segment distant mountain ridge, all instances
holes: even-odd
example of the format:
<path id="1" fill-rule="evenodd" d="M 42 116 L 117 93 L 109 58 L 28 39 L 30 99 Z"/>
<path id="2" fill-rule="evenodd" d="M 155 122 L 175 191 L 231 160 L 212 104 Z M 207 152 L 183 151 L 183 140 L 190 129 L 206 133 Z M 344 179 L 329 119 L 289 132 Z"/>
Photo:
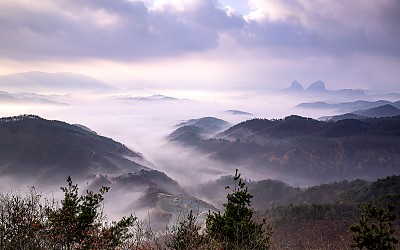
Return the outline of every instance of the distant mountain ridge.
<path id="1" fill-rule="evenodd" d="M 178 138 L 186 137 L 187 138 L 193 137 L 205 139 L 203 138 L 209 138 L 213 136 L 217 133 L 222 131 L 230 126 L 230 123 L 221 119 L 213 117 L 203 117 L 196 119 L 191 119 L 180 123 L 176 125 L 177 129 L 170 133 L 167 138 L 170 140 L 179 140 Z"/>
<path id="2" fill-rule="evenodd" d="M 298 81 L 294 80 L 291 84 L 292 85 L 288 88 L 284 89 L 285 91 L 292 92 L 301 92 L 305 89 L 303 87 Z"/>
<path id="3" fill-rule="evenodd" d="M 318 80 L 312 83 L 306 88 L 304 88 L 302 84 L 295 80 L 294 80 L 289 87 L 282 90 L 283 93 L 298 94 L 305 94 L 312 95 L 321 94 L 325 95 L 346 96 L 365 96 L 365 94 L 363 90 L 348 89 L 332 90 L 328 90 L 324 81 L 320 80 Z"/>
<path id="4" fill-rule="evenodd" d="M 21 104 L 32 104 L 53 105 L 68 105 L 67 103 L 63 103 L 56 101 L 50 99 L 49 96 L 40 95 L 28 93 L 24 93 L 12 94 L 4 91 L 0 91 L 0 103 Z"/>
<path id="5" fill-rule="evenodd" d="M 163 95 L 159 94 L 155 95 L 147 96 L 127 97 L 118 97 L 117 99 L 121 100 L 132 101 L 143 101 L 147 102 L 162 101 L 177 101 L 182 100 L 177 98 Z"/>
<path id="6" fill-rule="evenodd" d="M 253 116 L 253 114 L 251 113 L 239 110 L 226 110 L 225 113 L 228 113 L 234 115 L 240 115 L 249 116 Z"/>
<path id="7" fill-rule="evenodd" d="M 360 110 L 352 112 L 352 114 L 357 114 L 355 115 L 370 117 L 372 118 L 391 117 L 400 115 L 400 110 L 397 108 L 389 104 L 385 104 L 385 105 L 365 110 Z"/>
<path id="8" fill-rule="evenodd" d="M 0 76 L 0 88 L 5 89 L 15 89 L 17 86 L 20 90 L 22 88 L 29 91 L 45 91 L 68 90 L 68 91 L 75 90 L 93 91 L 108 90 L 112 89 L 112 87 L 98 80 L 91 77 L 80 74 L 68 73 L 69 72 L 55 73 L 48 73 L 36 71 L 26 72 Z"/>
<path id="9" fill-rule="evenodd" d="M 216 131 L 224 128 L 229 126 L 229 123 L 221 119 L 213 117 L 201 117 L 203 118 L 192 119 L 182 122 L 176 125 L 175 127 L 179 127 L 186 126 L 190 125 L 200 127 L 206 129 L 208 129 L 212 131 Z"/>
<path id="10" fill-rule="evenodd" d="M 339 113 L 340 112 L 352 112 L 358 110 L 374 108 L 388 104 L 392 105 L 398 108 L 400 108 L 400 101 L 394 102 L 383 100 L 373 101 L 357 100 L 357 101 L 338 103 L 315 102 L 307 103 L 301 103 L 295 106 L 299 108 L 316 109 L 337 109 Z"/>
<path id="11" fill-rule="evenodd" d="M 313 82 L 307 89 L 307 91 L 318 92 L 326 92 L 327 90 L 325 84 L 322 80 L 320 80 Z"/>
<path id="12" fill-rule="evenodd" d="M 370 118 L 375 118 L 392 117 L 399 116 L 400 114 L 400 109 L 394 106 L 389 104 L 385 104 L 385 105 L 375 107 L 367 109 L 357 110 L 350 113 L 341 114 L 341 115 L 330 116 L 326 116 L 319 118 L 320 120 L 331 121 L 337 121 L 347 119 L 355 119 L 362 120 Z M 398 105 L 399 102 L 394 103 Z"/>

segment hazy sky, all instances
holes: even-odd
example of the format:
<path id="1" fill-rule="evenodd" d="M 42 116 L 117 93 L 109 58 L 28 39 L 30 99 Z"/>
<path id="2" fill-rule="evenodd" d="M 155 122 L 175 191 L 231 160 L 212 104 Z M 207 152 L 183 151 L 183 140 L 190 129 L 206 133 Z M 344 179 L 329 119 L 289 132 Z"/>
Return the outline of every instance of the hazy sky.
<path id="1" fill-rule="evenodd" d="M 123 0 L 0 0 L 0 75 L 35 70 L 50 72 L 65 71 L 90 75 L 114 85 L 138 87 L 149 86 L 172 88 L 264 88 L 269 89 L 286 87 L 295 79 L 307 86 L 315 80 L 323 79 L 330 89 L 349 88 L 382 89 L 400 92 L 400 0 L 262 0 L 149 0 L 145 1 Z"/>

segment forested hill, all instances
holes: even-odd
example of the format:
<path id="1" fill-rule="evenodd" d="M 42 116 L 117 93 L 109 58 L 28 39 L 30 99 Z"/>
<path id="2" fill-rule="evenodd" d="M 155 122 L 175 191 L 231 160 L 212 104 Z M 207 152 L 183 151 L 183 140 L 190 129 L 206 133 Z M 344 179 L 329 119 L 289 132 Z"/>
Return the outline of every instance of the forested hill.
<path id="1" fill-rule="evenodd" d="M 394 203 L 400 205 L 400 176 L 393 175 L 373 181 L 368 181 L 359 179 L 351 181 L 347 180 L 312 186 L 305 188 L 294 187 L 281 181 L 268 179 L 257 181 L 245 180 L 246 185 L 253 196 L 252 202 L 252 206 L 256 211 L 264 212 L 274 207 L 291 205 L 324 204 L 351 204 L 356 205 L 374 202 Z M 217 200 L 221 196 L 219 191 L 225 190 L 225 187 L 234 187 L 233 176 L 224 176 L 214 181 L 209 182 L 199 187 L 199 192 L 204 194 L 208 200 L 212 200 L 220 206 L 223 204 Z"/>
<path id="2" fill-rule="evenodd" d="M 64 122 L 46 120 L 34 115 L 24 115 L 15 117 L 4 118 L 0 118 L 0 176 L 5 175 L 40 178 L 44 181 L 57 181 L 63 180 L 69 175 L 77 178 L 82 177 L 86 177 L 91 174 L 116 174 L 126 172 L 136 172 L 142 169 L 147 169 L 146 167 L 126 158 L 127 156 L 138 159 L 142 159 L 141 155 L 132 151 L 122 144 L 106 137 L 100 136 L 93 132 L 80 126 L 68 124 Z"/>
<path id="3" fill-rule="evenodd" d="M 321 121 L 294 115 L 281 119 L 274 120 L 262 119 L 253 119 L 240 123 L 217 135 L 216 138 L 222 138 L 231 140 L 258 141 L 260 137 L 266 140 L 269 138 L 290 138 L 315 137 L 330 138 L 352 136 L 388 135 L 400 137 L 400 116 L 385 118 L 366 119 L 364 120 L 349 119 L 332 122 Z"/>
<path id="4" fill-rule="evenodd" d="M 319 185 L 303 189 L 291 187 L 283 183 L 269 180 L 256 182 L 250 184 L 250 190 L 254 196 L 253 203 L 254 207 L 262 210 L 269 209 L 273 207 L 281 205 L 322 204 L 351 204 L 355 205 L 378 202 L 382 204 L 396 204 L 400 207 L 400 176 L 390 176 L 371 182 L 363 180 L 343 181 Z"/>
<path id="5" fill-rule="evenodd" d="M 190 134 L 182 134 L 173 141 L 187 146 L 191 146 L 217 160 L 238 166 L 242 166 L 266 176 L 272 174 L 286 181 L 290 179 L 294 180 L 307 179 L 311 183 L 323 183 L 341 180 L 358 178 L 367 179 L 374 179 L 400 173 L 400 117 L 366 119 L 362 121 L 350 119 L 333 122 L 320 121 L 298 116 L 290 116 L 283 119 L 274 120 L 260 119 L 253 119 L 238 124 L 217 135 L 212 139 L 205 140 Z"/>
<path id="6" fill-rule="evenodd" d="M 259 209 L 273 225 L 275 242 L 277 242 L 276 249 L 348 249 L 352 243 L 350 226 L 358 223 L 361 215 L 362 209 L 367 203 L 386 210 L 389 205 L 393 206 L 396 214 L 400 214 L 400 176 L 390 176 L 373 182 L 362 180 L 344 181 L 320 185 L 304 189 L 291 189 L 281 184 L 264 181 L 255 183 L 251 190 L 254 194 L 253 205 Z M 398 217 L 394 222 L 396 228 L 400 227 L 400 221 Z M 396 237 L 400 238 L 400 232 L 397 228 L 395 232 Z"/>

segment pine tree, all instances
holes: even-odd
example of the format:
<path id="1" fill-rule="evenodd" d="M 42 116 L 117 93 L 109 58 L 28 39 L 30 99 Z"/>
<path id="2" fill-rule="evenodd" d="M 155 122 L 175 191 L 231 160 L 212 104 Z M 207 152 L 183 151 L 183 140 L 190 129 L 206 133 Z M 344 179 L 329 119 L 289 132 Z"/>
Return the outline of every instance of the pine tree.
<path id="1" fill-rule="evenodd" d="M 167 247 L 174 250 L 189 250 L 198 249 L 202 247 L 206 243 L 205 239 L 207 238 L 205 236 L 200 234 L 199 232 L 201 228 L 196 222 L 196 218 L 193 214 L 192 209 L 188 215 L 186 219 L 182 220 L 174 231 L 172 236 L 166 243 Z"/>
<path id="2" fill-rule="evenodd" d="M 101 203 L 104 199 L 104 194 L 109 191 L 109 187 L 102 187 L 97 194 L 87 190 L 85 195 L 78 195 L 78 184 L 73 184 L 71 177 L 67 177 L 68 187 L 60 187 L 64 193 L 64 198 L 61 202 L 62 206 L 58 208 L 48 207 L 47 209 L 48 223 L 47 227 L 49 236 L 53 241 L 52 248 L 59 249 L 94 249 L 98 248 L 103 249 L 114 249 L 127 237 L 128 227 L 132 225 L 136 218 L 132 216 L 126 217 L 117 222 L 113 222 L 109 225 L 103 224 L 103 215 L 99 209 Z"/>
<path id="3" fill-rule="evenodd" d="M 270 237 L 272 233 L 272 228 L 263 221 L 262 223 L 258 223 L 252 220 L 253 212 L 250 207 L 252 197 L 240 176 L 237 169 L 234 177 L 235 185 L 232 193 L 227 195 L 227 203 L 224 204 L 225 210 L 223 214 L 217 213 L 209 214 L 206 223 L 207 226 L 206 231 L 211 238 L 219 243 L 223 248 L 228 250 L 233 249 L 257 249 L 261 250 L 270 248 Z"/>
<path id="4" fill-rule="evenodd" d="M 360 219 L 358 224 L 351 226 L 350 230 L 353 232 L 353 239 L 354 243 L 352 247 L 361 249 L 365 248 L 369 250 L 392 250 L 396 249 L 396 245 L 398 241 L 395 236 L 394 221 L 396 217 L 393 206 L 389 205 L 387 210 L 374 207 L 370 203 L 363 208 L 363 212 Z"/>

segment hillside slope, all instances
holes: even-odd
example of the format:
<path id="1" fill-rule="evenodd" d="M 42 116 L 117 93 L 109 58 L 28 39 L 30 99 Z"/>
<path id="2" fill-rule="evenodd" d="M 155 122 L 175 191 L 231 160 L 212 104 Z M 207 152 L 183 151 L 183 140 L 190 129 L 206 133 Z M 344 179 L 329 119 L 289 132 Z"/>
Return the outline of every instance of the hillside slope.
<path id="1" fill-rule="evenodd" d="M 266 178 L 272 174 L 279 177 L 283 180 L 295 180 L 306 179 L 310 182 L 302 184 L 322 183 L 349 178 L 356 178 L 373 179 L 393 174 L 400 174 L 400 116 L 390 118 L 368 119 L 362 121 L 350 119 L 333 122 L 327 122 L 296 116 L 290 116 L 283 119 L 276 120 L 258 119 L 253 119 L 238 124 L 217 135 L 212 139 L 205 140 L 197 137 L 178 137 L 175 142 L 192 147 L 216 160 L 238 166 L 242 166 L 251 172 L 256 173 L 262 178 Z"/>
<path id="2" fill-rule="evenodd" d="M 72 125 L 63 122 L 46 120 L 37 116 L 29 115 L 5 118 L 0 119 L 0 176 L 5 175 L 40 178 L 44 181 L 50 181 L 63 180 L 69 175 L 75 178 L 80 178 L 87 177 L 94 174 L 118 174 L 126 172 L 136 172 L 147 167 L 141 165 L 130 159 L 142 159 L 141 155 L 132 151 L 122 144 L 84 129 L 80 126 Z"/>
<path id="3" fill-rule="evenodd" d="M 363 180 L 343 181 L 302 188 L 297 188 L 277 180 L 245 181 L 249 191 L 253 196 L 251 204 L 253 209 L 257 212 L 255 218 L 264 219 L 273 226 L 272 249 L 350 249 L 352 242 L 350 226 L 357 223 L 360 217 L 363 205 L 370 203 L 380 208 L 386 208 L 390 204 L 394 206 L 396 213 L 400 214 L 400 176 L 390 176 L 371 182 Z M 205 199 L 217 201 L 220 207 L 226 200 L 219 200 L 219 194 L 228 186 L 233 187 L 234 183 L 232 176 L 224 176 L 217 180 L 206 183 L 198 188 L 200 192 L 206 195 Z M 400 220 L 396 219 L 395 224 L 399 228 Z M 400 238 L 400 231 L 396 230 L 396 235 Z"/>

